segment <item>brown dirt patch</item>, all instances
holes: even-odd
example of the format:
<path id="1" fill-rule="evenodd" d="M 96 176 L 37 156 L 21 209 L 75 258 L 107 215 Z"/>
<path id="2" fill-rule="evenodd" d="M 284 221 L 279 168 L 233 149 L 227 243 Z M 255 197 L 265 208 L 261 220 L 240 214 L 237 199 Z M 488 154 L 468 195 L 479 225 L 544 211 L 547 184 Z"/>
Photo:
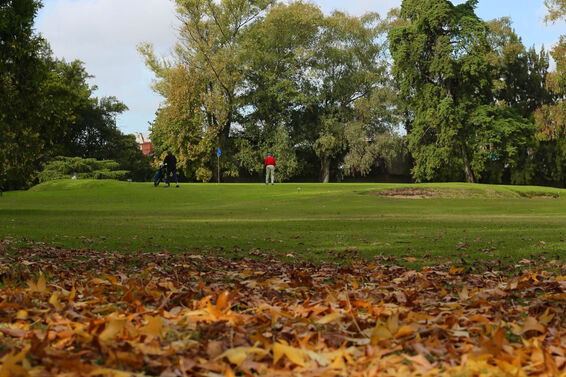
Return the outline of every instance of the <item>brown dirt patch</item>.
<path id="1" fill-rule="evenodd" d="M 488 190 L 484 192 L 478 192 L 473 190 L 463 189 L 449 189 L 427 188 L 417 188 L 403 187 L 401 188 L 394 188 L 370 192 L 367 194 L 384 197 L 407 199 L 420 199 L 443 198 L 455 199 L 456 198 L 469 198 L 492 197 L 505 197 L 505 194 L 491 190 Z"/>
<path id="2" fill-rule="evenodd" d="M 519 196 L 516 196 L 511 193 L 500 192 L 493 190 L 450 189 L 414 187 L 401 187 L 368 192 L 365 194 L 376 196 L 392 198 L 409 199 L 428 199 L 435 198 L 454 199 L 477 198 L 510 198 L 537 199 L 555 199 L 560 197 L 558 193 L 540 192 L 531 191 L 533 192 L 514 191 Z"/>

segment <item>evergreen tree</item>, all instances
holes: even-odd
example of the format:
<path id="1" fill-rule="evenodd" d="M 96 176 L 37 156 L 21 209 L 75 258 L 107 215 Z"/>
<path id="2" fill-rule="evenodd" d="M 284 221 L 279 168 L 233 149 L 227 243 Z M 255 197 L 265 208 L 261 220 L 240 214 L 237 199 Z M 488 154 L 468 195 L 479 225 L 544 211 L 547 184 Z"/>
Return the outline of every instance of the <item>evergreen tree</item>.
<path id="1" fill-rule="evenodd" d="M 0 164 L 0 187 L 7 189 L 13 189 L 22 187 L 30 183 L 33 177 L 33 173 L 38 166 L 38 157 L 43 147 L 39 126 L 41 115 L 38 111 L 40 107 L 40 86 L 46 75 L 45 67 L 39 55 L 41 40 L 33 31 L 33 21 L 41 5 L 39 1 L 33 0 L 12 0 L 3 3 L 0 7 Z"/>

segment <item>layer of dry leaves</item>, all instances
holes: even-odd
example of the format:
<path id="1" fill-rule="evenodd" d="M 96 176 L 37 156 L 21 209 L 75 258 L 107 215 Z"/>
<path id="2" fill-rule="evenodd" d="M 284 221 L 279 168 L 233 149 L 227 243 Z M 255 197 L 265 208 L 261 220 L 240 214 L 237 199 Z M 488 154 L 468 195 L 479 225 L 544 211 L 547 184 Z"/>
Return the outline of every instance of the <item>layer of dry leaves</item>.
<path id="1" fill-rule="evenodd" d="M 6 244 L 0 247 L 0 376 L 120 376 L 143 375 L 178 376 L 292 375 L 311 376 L 431 376 L 446 375 L 469 376 L 566 376 L 566 265 L 557 262 L 535 263 L 524 259 L 513 274 L 490 270 L 490 264 L 474 268 L 488 272 L 469 274 L 469 267 L 445 264 L 416 271 L 375 261 L 350 261 L 341 266 L 303 262 L 289 265 L 263 254 L 247 259 L 233 260 L 189 254 L 172 255 L 166 252 L 128 255 L 51 248 L 8 250 Z"/>

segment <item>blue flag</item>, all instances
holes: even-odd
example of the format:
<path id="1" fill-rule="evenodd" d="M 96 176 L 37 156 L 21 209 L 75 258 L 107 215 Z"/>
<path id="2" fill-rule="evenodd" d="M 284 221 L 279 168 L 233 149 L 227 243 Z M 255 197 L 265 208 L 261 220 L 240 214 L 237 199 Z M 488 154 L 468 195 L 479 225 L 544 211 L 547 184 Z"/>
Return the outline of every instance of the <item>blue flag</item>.
<path id="1" fill-rule="evenodd" d="M 218 157 L 222 156 L 221 155 L 221 151 L 220 147 L 218 147 L 217 156 Z"/>

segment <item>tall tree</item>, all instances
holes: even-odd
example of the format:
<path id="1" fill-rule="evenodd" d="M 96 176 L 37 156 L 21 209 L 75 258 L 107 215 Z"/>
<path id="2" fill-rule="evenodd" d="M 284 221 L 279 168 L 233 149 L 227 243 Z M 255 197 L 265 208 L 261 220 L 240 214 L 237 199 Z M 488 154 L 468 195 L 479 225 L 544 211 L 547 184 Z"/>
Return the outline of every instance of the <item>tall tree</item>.
<path id="1" fill-rule="evenodd" d="M 534 111 L 543 104 L 552 103 L 553 95 L 545 85 L 549 66 L 549 56 L 543 46 L 538 54 L 534 47 L 527 50 L 513 29 L 510 18 L 493 19 L 487 23 L 490 29 L 489 38 L 492 51 L 490 58 L 493 67 L 494 93 L 495 100 L 503 103 L 512 107 L 524 118 L 531 118 Z"/>
<path id="2" fill-rule="evenodd" d="M 182 22 L 180 41 L 176 47 L 177 61 L 171 65 L 160 65 L 152 54 L 151 46 L 145 45 L 140 48 L 150 66 L 166 86 L 174 82 L 166 82 L 169 77 L 168 70 L 186 67 L 192 74 L 198 75 L 198 79 L 189 82 L 196 85 L 187 88 L 200 96 L 199 115 L 195 118 L 202 120 L 202 124 L 190 123 L 189 127 L 196 127 L 201 140 L 196 148 L 202 151 L 199 155 L 207 154 L 207 158 L 201 162 L 199 179 L 209 179 L 216 170 L 212 168 L 212 162 L 215 158 L 216 146 L 221 147 L 224 151 L 228 146 L 228 139 L 233 124 L 239 119 L 241 106 L 240 91 L 243 86 L 243 74 L 241 68 L 242 41 L 246 36 L 252 24 L 260 20 L 274 0 L 223 0 L 218 2 L 213 0 L 176 0 L 178 16 Z M 194 148 L 193 144 L 183 148 Z M 189 154 L 177 150 L 181 154 Z"/>
<path id="3" fill-rule="evenodd" d="M 295 145 L 302 141 L 299 137 L 298 121 L 306 106 L 312 99 L 314 89 L 306 73 L 314 62 L 317 38 L 320 26 L 324 16 L 318 7 L 309 3 L 293 2 L 289 4 L 279 3 L 272 8 L 263 21 L 255 24 L 245 44 L 245 53 L 242 57 L 245 76 L 244 99 L 246 110 L 241 129 L 238 133 L 238 159 L 242 167 L 251 172 L 257 173 L 263 170 L 263 159 L 267 151 L 274 153 L 278 161 L 277 178 L 286 180 L 299 172 Z"/>
<path id="4" fill-rule="evenodd" d="M 78 60 L 68 62 L 53 57 L 49 46 L 44 44 L 41 54 L 48 73 L 40 86 L 41 98 L 39 109 L 41 118 L 38 123 L 38 130 L 43 146 L 42 154 L 44 159 L 59 156 L 70 156 L 106 160 L 110 159 L 119 162 L 121 170 L 131 171 L 130 177 L 136 180 L 142 180 L 149 177 L 149 161 L 140 151 L 133 135 L 125 135 L 117 128 L 116 117 L 128 109 L 125 105 L 114 97 L 97 98 L 93 95 L 97 87 L 89 85 L 88 80 L 93 77 L 87 73 L 83 63 Z"/>
<path id="5" fill-rule="evenodd" d="M 34 171 L 37 167 L 38 158 L 43 146 L 38 127 L 40 116 L 38 112 L 40 100 L 40 85 L 46 74 L 45 67 L 39 56 L 41 38 L 33 33 L 33 24 L 34 18 L 42 3 L 36 0 L 11 0 L 3 3 L 0 7 L 0 163 L 0 187 L 7 189 L 20 188 L 31 182 Z"/>
<path id="6" fill-rule="evenodd" d="M 311 105 L 315 115 L 314 122 L 306 133 L 314 133 L 313 148 L 320 161 L 321 181 L 328 182 L 330 178 L 330 168 L 340 163 L 346 150 L 345 126 L 354 118 L 354 105 L 357 100 L 364 98 L 369 99 L 375 91 L 386 83 L 388 71 L 385 53 L 384 24 L 377 14 L 371 13 L 358 18 L 340 12 L 336 12 L 324 19 L 318 40 L 315 64 L 311 69 L 312 87 L 316 88 L 316 102 Z"/>
<path id="7" fill-rule="evenodd" d="M 457 180 L 463 178 L 469 182 L 476 182 L 485 172 L 485 165 L 479 162 L 489 154 L 490 145 L 499 142 L 505 143 L 497 146 L 502 150 L 513 151 L 523 144 L 529 127 L 528 121 L 509 110 L 505 104 L 493 104 L 493 63 L 489 58 L 492 51 L 488 40 L 489 32 L 488 26 L 473 12 L 478 0 L 469 0 L 457 6 L 446 0 L 403 0 L 400 15 L 403 22 L 389 31 L 390 47 L 394 62 L 394 73 L 400 84 L 402 98 L 406 99 L 411 121 L 408 125 L 409 149 L 416 163 L 411 173 L 417 181 L 436 180 Z"/>
<path id="8" fill-rule="evenodd" d="M 537 130 L 537 138 L 540 143 L 535 156 L 538 163 L 538 172 L 542 179 L 542 183 L 547 183 L 565 186 L 566 182 L 566 60 L 566 35 L 562 35 L 557 43 L 550 52 L 556 63 L 556 70 L 548 74 L 546 82 L 548 88 L 556 94 L 553 102 L 543 104 L 536 110 L 535 115 Z M 545 0 L 548 12 L 545 19 L 548 23 L 566 19 L 566 0 Z"/>

